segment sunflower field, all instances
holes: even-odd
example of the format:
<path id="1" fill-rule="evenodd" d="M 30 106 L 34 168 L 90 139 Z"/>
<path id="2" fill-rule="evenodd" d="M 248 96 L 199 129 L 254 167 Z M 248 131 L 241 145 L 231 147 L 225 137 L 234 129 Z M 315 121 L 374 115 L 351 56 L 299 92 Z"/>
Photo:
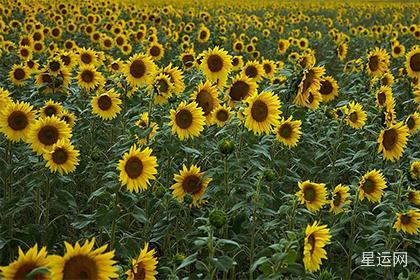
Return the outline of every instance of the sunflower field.
<path id="1" fill-rule="evenodd" d="M 0 0 L 0 280 L 201 279 L 348 279 L 420 279 L 420 2 L 302 1 L 155 0 L 147 1 L 112 0 Z"/>

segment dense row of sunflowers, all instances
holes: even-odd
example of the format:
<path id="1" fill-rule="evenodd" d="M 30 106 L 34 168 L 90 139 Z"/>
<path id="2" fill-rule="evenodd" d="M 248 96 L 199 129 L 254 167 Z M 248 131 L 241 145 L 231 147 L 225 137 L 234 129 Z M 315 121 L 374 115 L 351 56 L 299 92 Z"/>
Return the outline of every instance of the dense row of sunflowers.
<path id="1" fill-rule="evenodd" d="M 281 5 L 270 1 L 258 3 L 152 2 L 147 6 L 116 1 L 3 1 L 0 5 L 0 49 L 1 53 L 0 108 L 1 174 L 0 279 L 17 279 L 190 279 L 362 279 L 379 278 L 418 279 L 420 219 L 420 162 L 419 158 L 420 102 L 420 26 L 416 24 L 420 7 L 411 3 L 394 5 L 315 3 Z M 360 266 L 361 252 L 408 251 L 407 267 L 365 268 Z"/>

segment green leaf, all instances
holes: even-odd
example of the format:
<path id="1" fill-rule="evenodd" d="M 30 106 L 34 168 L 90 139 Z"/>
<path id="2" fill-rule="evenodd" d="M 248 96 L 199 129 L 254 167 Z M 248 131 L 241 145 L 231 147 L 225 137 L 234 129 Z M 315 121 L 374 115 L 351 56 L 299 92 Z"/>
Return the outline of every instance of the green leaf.
<path id="1" fill-rule="evenodd" d="M 39 267 L 34 269 L 29 273 L 25 276 L 25 279 L 28 280 L 34 280 L 40 278 L 37 276 L 42 276 L 50 274 L 48 268 L 44 267 Z"/>
<path id="2" fill-rule="evenodd" d="M 178 271 L 179 270 L 189 265 L 195 263 L 197 259 L 197 254 L 199 253 L 195 253 L 191 255 L 184 259 L 182 263 L 178 266 L 176 270 Z"/>
<path id="3" fill-rule="evenodd" d="M 257 268 L 259 266 L 265 263 L 269 260 L 266 256 L 262 256 L 264 257 L 261 257 L 257 260 L 255 261 L 251 267 L 251 272 L 255 271 Z"/>
<path id="4" fill-rule="evenodd" d="M 224 272 L 228 272 L 230 268 L 234 265 L 234 263 L 233 259 L 227 256 L 221 256 L 223 257 L 209 259 L 210 260 L 214 267 Z"/>

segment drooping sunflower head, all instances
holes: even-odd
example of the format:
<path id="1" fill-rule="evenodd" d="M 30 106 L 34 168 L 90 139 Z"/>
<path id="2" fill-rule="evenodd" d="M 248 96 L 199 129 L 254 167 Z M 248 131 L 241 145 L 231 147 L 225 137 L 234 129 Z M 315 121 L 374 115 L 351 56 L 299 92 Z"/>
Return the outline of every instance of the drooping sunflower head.
<path id="1" fill-rule="evenodd" d="M 0 113 L 0 131 L 11 141 L 15 142 L 23 140 L 26 141 L 28 140 L 28 136 L 30 129 L 33 124 L 35 120 L 35 113 L 32 109 L 34 108 L 28 103 L 24 102 L 16 102 L 18 103 L 10 102 Z"/>
<path id="2" fill-rule="evenodd" d="M 180 173 L 174 175 L 175 184 L 170 187 L 173 191 L 173 195 L 178 201 L 182 202 L 185 196 L 188 194 L 192 196 L 192 201 L 190 206 L 199 207 L 203 202 L 202 198 L 204 195 L 208 185 L 212 180 L 213 178 L 205 177 L 203 172 L 201 172 L 200 168 L 195 165 L 191 165 L 189 169 L 183 164 L 183 169 L 178 172 Z"/>
<path id="3" fill-rule="evenodd" d="M 52 146 L 62 139 L 69 139 L 71 136 L 71 131 L 68 125 L 62 120 L 61 120 L 56 116 L 51 116 L 53 117 L 40 118 L 34 122 L 28 134 L 28 140 L 31 145 L 32 149 L 39 155 L 45 152 L 51 150 Z"/>
<path id="4" fill-rule="evenodd" d="M 15 64 L 12 68 L 9 73 L 9 80 L 14 84 L 18 86 L 22 86 L 24 85 L 26 80 L 29 78 L 29 74 L 30 72 L 28 68 L 24 65 Z"/>
<path id="5" fill-rule="evenodd" d="M 327 76 L 320 80 L 320 87 L 319 92 L 321 93 L 322 99 L 325 102 L 329 102 L 335 99 L 338 95 L 338 84 L 336 80 L 331 76 Z"/>
<path id="6" fill-rule="evenodd" d="M 407 144 L 407 139 L 409 134 L 409 130 L 407 126 L 401 122 L 393 124 L 382 130 L 378 138 L 378 153 L 383 153 L 383 157 L 388 160 L 394 161 L 399 159 L 402 155 Z"/>
<path id="7" fill-rule="evenodd" d="M 212 116 L 212 112 L 220 105 L 220 101 L 218 98 L 218 92 L 216 87 L 212 86 L 210 82 L 206 81 L 205 83 L 200 83 L 196 91 L 191 94 L 191 100 L 195 102 L 202 110 L 206 119 L 206 124 L 211 124 Z"/>
<path id="8" fill-rule="evenodd" d="M 380 202 L 381 198 L 384 193 L 383 189 L 387 187 L 385 179 L 383 176 L 381 171 L 373 170 L 366 173 L 361 179 L 358 186 L 359 192 L 359 197 L 362 201 L 365 197 L 371 202 Z"/>
<path id="9" fill-rule="evenodd" d="M 420 213 L 418 209 L 414 210 L 410 210 L 404 213 L 396 213 L 397 219 L 397 220 L 393 226 L 393 228 L 395 228 L 397 232 L 402 231 L 406 233 L 416 235 L 420 233 Z"/>
<path id="10" fill-rule="evenodd" d="M 115 91 L 113 88 L 101 94 L 99 93 L 93 97 L 91 102 L 92 108 L 92 112 L 99 117 L 104 120 L 110 120 L 115 118 L 121 110 L 120 106 L 122 102 L 120 98 L 120 94 Z"/>
<path id="11" fill-rule="evenodd" d="M 340 44 L 339 44 L 337 48 L 337 54 L 340 61 L 342 61 L 346 58 L 348 50 L 348 46 L 346 42 L 345 44 L 344 42 Z"/>
<path id="12" fill-rule="evenodd" d="M 201 69 L 205 75 L 210 81 L 214 82 L 217 80 L 226 81 L 228 75 L 232 68 L 231 57 L 225 50 L 221 49 L 217 46 L 215 48 L 207 50 L 203 53 L 203 57 L 200 66 Z"/>
<path id="13" fill-rule="evenodd" d="M 158 274 L 157 269 L 156 269 L 158 262 L 157 258 L 153 255 L 155 254 L 155 249 L 149 250 L 149 245 L 147 242 L 144 247 L 140 252 L 138 258 L 131 261 L 131 268 L 126 273 L 128 280 L 135 280 L 139 279 L 150 280 L 154 280 L 157 278 L 154 276 Z"/>
<path id="14" fill-rule="evenodd" d="M 7 280 L 22 279 L 26 279 L 29 274 L 36 269 L 44 268 L 48 268 L 47 254 L 46 247 L 42 247 L 39 251 L 37 243 L 25 253 L 24 253 L 19 246 L 18 254 L 19 254 L 18 258 L 7 266 L 3 267 L 0 267 L 0 278 Z M 46 280 L 50 279 L 49 274 L 44 272 L 40 272 L 33 276 L 38 280 Z"/>
<path id="15" fill-rule="evenodd" d="M 292 116 L 287 119 L 286 119 L 282 117 L 279 124 L 275 130 L 277 140 L 281 141 L 283 144 L 289 147 L 296 147 L 300 139 L 302 133 L 301 130 L 301 126 L 302 122 L 299 120 L 292 120 Z"/>
<path id="16" fill-rule="evenodd" d="M 420 190 L 416 190 L 409 187 L 407 191 L 407 200 L 411 203 L 415 205 L 420 205 Z M 417 162 L 419 166 L 418 165 L 419 171 L 419 175 L 420 173 L 420 162 Z"/>
<path id="17" fill-rule="evenodd" d="M 156 66 L 153 61 L 149 56 L 142 54 L 136 54 L 131 57 L 124 67 L 123 72 L 127 81 L 131 86 L 148 85 L 150 84 L 152 75 L 156 72 Z"/>
<path id="18" fill-rule="evenodd" d="M 70 243 L 65 242 L 66 253 L 62 256 L 55 255 L 48 258 L 51 269 L 51 279 L 84 279 L 88 280 L 107 279 L 118 277 L 116 263 L 113 259 L 114 255 L 114 251 L 105 252 L 107 248 L 107 244 L 97 249 L 93 249 L 95 242 L 95 237 L 90 241 L 86 240 L 82 247 L 77 241 L 74 247 Z"/>
<path id="19" fill-rule="evenodd" d="M 254 95 L 256 92 L 257 84 L 245 75 L 237 75 L 231 82 L 226 95 L 227 99 L 232 106 L 237 102 L 243 101 L 244 100 L 250 96 Z"/>
<path id="20" fill-rule="evenodd" d="M 416 46 L 415 46 L 407 53 L 406 58 L 405 66 L 408 76 L 414 79 L 420 80 L 420 47 Z"/>
<path id="21" fill-rule="evenodd" d="M 44 103 L 44 106 L 39 110 L 40 116 L 40 117 L 44 118 L 46 117 L 57 116 L 61 114 L 63 110 L 63 106 L 61 103 L 57 102 L 54 101 L 50 99 Z"/>
<path id="22" fill-rule="evenodd" d="M 103 86 L 105 82 L 105 80 L 101 73 L 97 71 L 95 67 L 90 64 L 86 64 L 88 65 L 82 65 L 79 70 L 78 77 L 77 77 L 79 85 L 84 89 L 88 91 Z"/>
<path id="23" fill-rule="evenodd" d="M 127 185 L 128 190 L 131 192 L 136 192 L 142 191 L 147 189 L 150 180 L 154 180 L 157 173 L 157 158 L 151 155 L 152 150 L 148 147 L 143 150 L 138 149 L 136 145 L 133 145 L 128 152 L 124 154 L 118 165 L 118 169 L 120 173 L 119 178 L 122 185 Z"/>
<path id="24" fill-rule="evenodd" d="M 322 97 L 319 92 L 321 85 L 321 79 L 325 71 L 324 67 L 313 67 L 307 69 L 303 72 L 303 76 L 301 81 L 299 85 L 298 91 L 295 97 L 294 102 L 295 104 L 315 109 L 320 105 L 318 104 L 322 101 Z"/>
<path id="25" fill-rule="evenodd" d="M 321 209 L 327 202 L 327 192 L 324 184 L 320 183 L 314 183 L 308 180 L 303 182 L 299 182 L 298 185 L 300 190 L 295 194 L 303 205 L 304 203 L 310 212 L 315 212 Z"/>
<path id="26" fill-rule="evenodd" d="M 281 108 L 280 100 L 277 95 L 271 92 L 263 92 L 260 94 L 255 94 L 246 99 L 247 106 L 244 111 L 245 119 L 245 126 L 251 131 L 259 135 L 263 133 L 268 134 L 273 130 L 273 128 L 279 125 L 279 120 L 281 112 L 280 108 Z"/>
<path id="27" fill-rule="evenodd" d="M 333 191 L 332 195 L 332 199 L 330 201 L 330 212 L 333 212 L 335 215 L 344 211 L 343 207 L 351 202 L 348 200 L 348 198 L 350 195 L 349 190 L 350 192 L 350 188 L 348 186 L 344 186 L 340 184 L 338 185 L 337 185 Z"/>
<path id="28" fill-rule="evenodd" d="M 409 133 L 412 134 L 416 133 L 420 128 L 420 114 L 417 112 L 415 112 L 407 117 L 405 121 L 405 123 L 408 129 L 409 129 Z"/>
<path id="29" fill-rule="evenodd" d="M 363 109 L 362 105 L 353 101 L 346 107 L 345 108 L 345 113 L 344 111 L 345 116 L 345 120 L 347 124 L 351 127 L 356 129 L 360 129 L 364 126 L 367 119 L 367 115 L 365 111 Z"/>
<path id="30" fill-rule="evenodd" d="M 171 120 L 169 124 L 171 127 L 172 133 L 175 134 L 182 140 L 198 136 L 204 130 L 205 118 L 203 110 L 199 107 L 198 107 L 197 103 L 193 102 L 186 104 L 186 102 L 181 102 L 177 109 L 172 109 L 170 112 L 170 116 Z"/>
<path id="31" fill-rule="evenodd" d="M 310 272 L 315 272 L 319 270 L 322 263 L 322 259 L 327 259 L 327 255 L 324 247 L 330 242 L 331 238 L 330 232 L 326 225 L 318 225 L 320 224 L 316 221 L 311 225 L 308 224 L 305 231 L 304 250 L 303 254 L 304 254 L 303 260 L 304 264 L 306 270 Z"/>
<path id="32" fill-rule="evenodd" d="M 384 49 L 374 48 L 376 49 L 372 50 L 368 53 L 367 59 L 367 63 L 366 68 L 369 75 L 373 77 L 376 76 L 380 76 L 386 72 L 387 72 L 389 65 L 389 59 L 390 61 L 389 54 Z"/>

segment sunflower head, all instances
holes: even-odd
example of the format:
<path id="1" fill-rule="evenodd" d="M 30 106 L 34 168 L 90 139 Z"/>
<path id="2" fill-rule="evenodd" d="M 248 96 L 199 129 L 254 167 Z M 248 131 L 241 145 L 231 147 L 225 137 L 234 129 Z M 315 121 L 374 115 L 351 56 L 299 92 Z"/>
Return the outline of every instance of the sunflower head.
<path id="1" fill-rule="evenodd" d="M 171 127 L 172 133 L 177 135 L 182 140 L 198 136 L 204 130 L 205 118 L 203 110 L 194 102 L 187 104 L 185 102 L 181 102 L 177 109 L 171 109 L 170 114 L 171 120 L 169 124 Z"/>
<path id="2" fill-rule="evenodd" d="M 389 126 L 383 130 L 381 132 L 378 138 L 378 153 L 382 152 L 385 159 L 393 161 L 398 160 L 402 155 L 407 144 L 407 139 L 409 134 L 409 130 L 407 126 L 401 122 L 394 124 Z"/>
<path id="3" fill-rule="evenodd" d="M 327 193 L 325 188 L 325 184 L 319 183 L 314 183 L 308 180 L 303 182 L 299 182 L 298 185 L 300 190 L 296 193 L 296 195 L 302 204 L 305 204 L 309 211 L 314 212 L 320 210 L 327 201 L 326 197 Z"/>
<path id="4" fill-rule="evenodd" d="M 393 226 L 393 228 L 395 228 L 397 232 L 402 231 L 409 234 L 413 234 L 415 235 L 420 233 L 420 213 L 418 209 L 414 210 L 410 210 L 404 213 L 396 213 L 397 219 L 397 220 Z"/>
<path id="5" fill-rule="evenodd" d="M 333 191 L 331 200 L 330 201 L 330 212 L 333 212 L 335 215 L 344 211 L 343 208 L 345 205 L 350 203 L 350 199 L 349 201 L 348 198 L 350 195 L 349 190 L 350 192 L 350 188 L 348 186 L 344 186 L 340 184 L 338 185 L 337 185 Z"/>
<path id="6" fill-rule="evenodd" d="M 321 225 L 316 221 L 311 225 L 307 225 L 305 232 L 304 249 L 304 253 L 303 262 L 306 270 L 310 272 L 315 272 L 319 270 L 323 259 L 327 259 L 327 255 L 324 247 L 330 242 L 331 238 L 330 232 L 326 225 Z"/>
<path id="7" fill-rule="evenodd" d="M 126 273 L 128 280 L 147 279 L 153 280 L 157 278 L 154 276 L 158 273 L 156 269 L 158 262 L 157 258 L 155 256 L 155 249 L 149 249 L 149 245 L 150 244 L 146 243 L 143 249 L 140 251 L 139 256 L 131 261 L 131 267 Z"/>
<path id="8" fill-rule="evenodd" d="M 359 197 L 362 201 L 366 197 L 370 202 L 380 202 L 381 198 L 384 193 L 383 189 L 387 187 L 385 179 L 380 171 L 376 170 L 373 170 L 368 172 L 364 175 L 359 182 L 359 187 L 358 185 L 359 193 Z"/>
<path id="9" fill-rule="evenodd" d="M 292 120 L 292 116 L 287 119 L 283 118 L 281 119 L 279 124 L 275 130 L 277 140 L 281 141 L 283 144 L 289 147 L 296 147 L 300 139 L 302 133 L 301 130 L 301 123 L 303 123 L 299 120 Z"/>
<path id="10" fill-rule="evenodd" d="M 31 127 L 35 121 L 35 113 L 32 109 L 34 108 L 28 103 L 24 102 L 18 102 L 16 103 L 12 102 L 8 104 L 6 102 L 6 106 L 0 113 L 0 131 L 10 140 L 15 142 L 23 140 L 28 142 L 28 137 Z"/>

